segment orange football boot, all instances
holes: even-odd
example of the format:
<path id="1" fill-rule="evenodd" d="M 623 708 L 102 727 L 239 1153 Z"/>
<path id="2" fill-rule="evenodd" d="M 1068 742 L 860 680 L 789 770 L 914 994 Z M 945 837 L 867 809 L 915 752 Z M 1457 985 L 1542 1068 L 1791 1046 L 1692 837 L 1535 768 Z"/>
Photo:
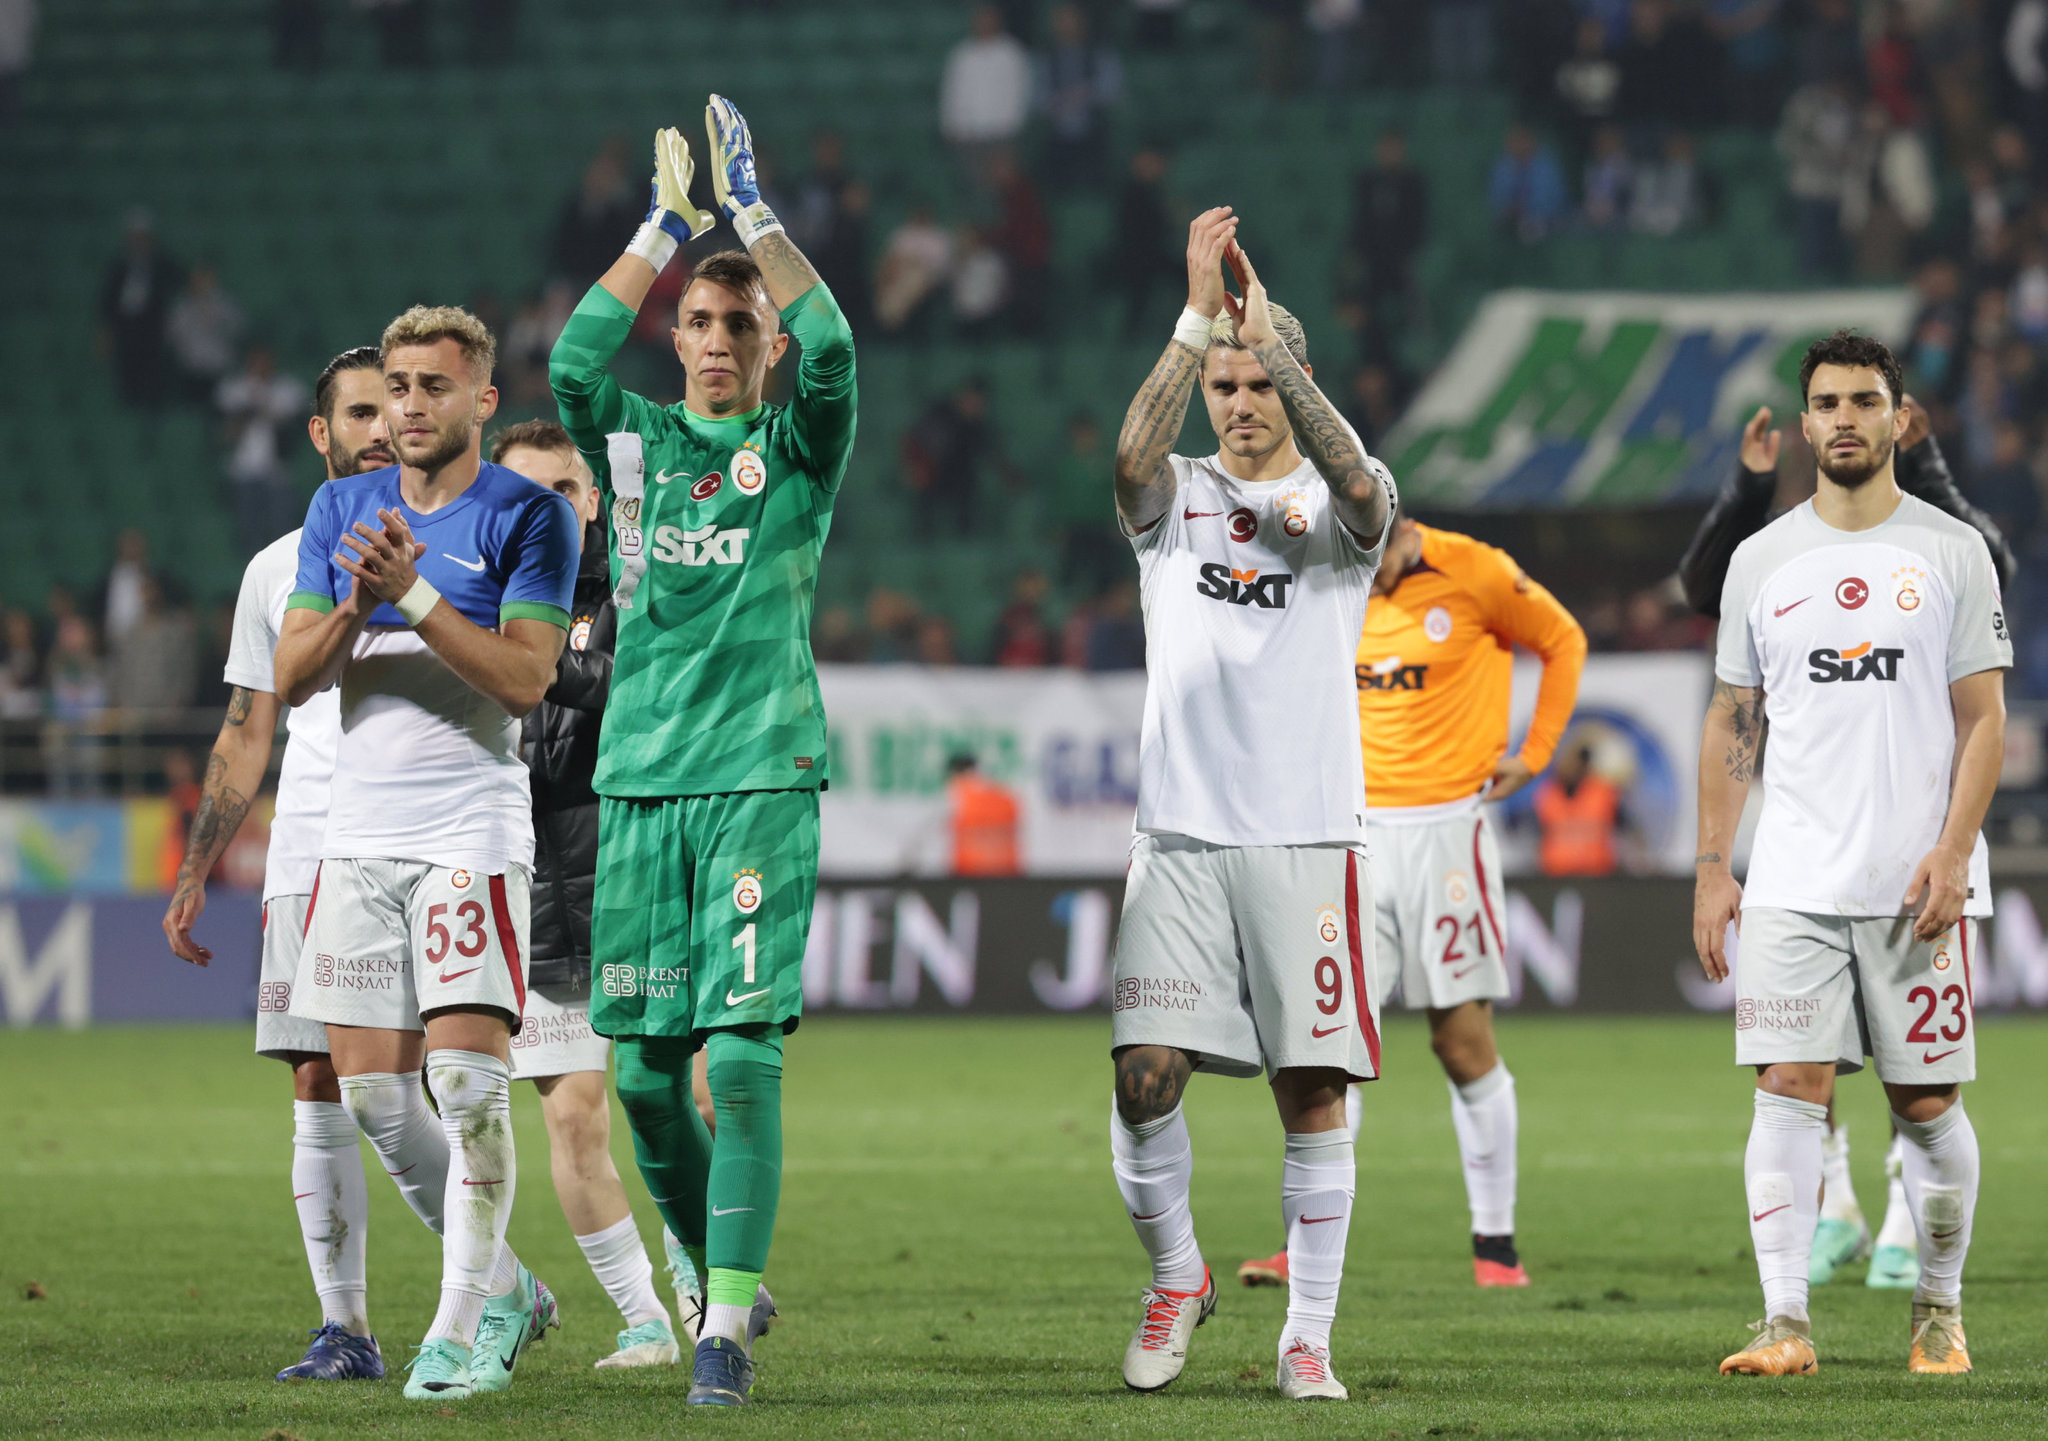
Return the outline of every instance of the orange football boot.
<path id="1" fill-rule="evenodd" d="M 1523 1267 L 1518 1262 L 1512 1265 L 1504 1265 L 1499 1262 L 1475 1256 L 1473 1263 L 1475 1284 L 1481 1287 L 1524 1287 L 1530 1285 L 1530 1279 Z"/>
<path id="2" fill-rule="evenodd" d="M 1238 1279 L 1246 1287 L 1270 1286 L 1286 1287 L 1289 1277 L 1287 1254 L 1284 1248 L 1270 1258 L 1247 1260 L 1241 1264 L 1237 1272 Z"/>
<path id="3" fill-rule="evenodd" d="M 1810 1339 L 1810 1323 L 1778 1317 L 1753 1323 L 1751 1329 L 1757 1332 L 1756 1339 L 1744 1349 L 1726 1358 L 1718 1367 L 1721 1374 L 1805 1376 L 1817 1373 L 1817 1360 Z"/>
<path id="4" fill-rule="evenodd" d="M 1939 1307 L 1916 1302 L 1912 1309 L 1912 1337 L 1908 1363 L 1910 1372 L 1923 1374 L 1962 1374 L 1972 1371 L 1959 1308 Z"/>

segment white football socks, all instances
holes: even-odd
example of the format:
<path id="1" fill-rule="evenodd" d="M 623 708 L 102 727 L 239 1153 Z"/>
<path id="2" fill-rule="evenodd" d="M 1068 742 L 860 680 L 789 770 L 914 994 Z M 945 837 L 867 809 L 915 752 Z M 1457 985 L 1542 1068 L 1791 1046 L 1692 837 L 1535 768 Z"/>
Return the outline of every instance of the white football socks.
<path id="1" fill-rule="evenodd" d="M 434 1232 L 440 1234 L 448 1170 L 448 1142 L 440 1121 L 430 1109 L 417 1073 L 369 1073 L 339 1078 L 345 1105 L 411 1209 Z"/>
<path id="2" fill-rule="evenodd" d="M 1355 1150 L 1346 1130 L 1285 1135 L 1281 1193 L 1289 1280 L 1288 1307 L 1278 1349 L 1283 1356 L 1294 1339 L 1306 1340 L 1316 1347 L 1328 1348 L 1338 1299 L 1356 1184 Z"/>
<path id="3" fill-rule="evenodd" d="M 340 1103 L 294 1100 L 292 1187 L 308 1261 L 323 1310 L 323 1322 L 338 1324 L 353 1335 L 368 1335 L 366 1263 L 367 1193 L 356 1122 Z"/>
<path id="4" fill-rule="evenodd" d="M 653 1267 L 631 1214 L 612 1226 L 576 1239 L 598 1281 L 616 1304 L 629 1327 L 657 1319 L 667 1321 L 670 1317 L 655 1293 Z"/>
<path id="5" fill-rule="evenodd" d="M 1948 1307 L 1960 1306 L 1961 1275 L 1970 1241 L 1980 1176 L 1980 1152 L 1974 1129 L 1959 1097 L 1938 1118 L 1921 1124 L 1893 1115 L 1892 1120 L 1904 1142 L 1903 1177 L 1913 1215 L 1918 1219 L 1920 1279 L 1914 1295 L 1915 1302 Z"/>
<path id="6" fill-rule="evenodd" d="M 1514 1080 L 1503 1060 L 1479 1079 L 1463 1085 L 1451 1083 L 1451 1107 L 1472 1218 L 1471 1229 L 1476 1236 L 1512 1236 L 1517 1185 L 1518 1107 Z"/>
<path id="7" fill-rule="evenodd" d="M 1206 1270 L 1195 1236 L 1189 1197 L 1192 1171 L 1191 1144 L 1182 1109 L 1178 1106 L 1166 1116 L 1135 1126 L 1129 1125 L 1113 1105 L 1111 1131 L 1113 1168 L 1118 1187 L 1139 1239 L 1152 1259 L 1154 1290 L 1193 1294 L 1204 1288 Z"/>
<path id="8" fill-rule="evenodd" d="M 1903 1177 L 1904 1140 L 1895 1132 L 1886 1152 L 1887 1199 L 1885 1215 L 1874 1242 L 1879 1247 L 1889 1246 L 1917 1252 L 1917 1232 Z"/>
<path id="9" fill-rule="evenodd" d="M 516 1161 L 511 1124 L 509 1067 L 487 1054 L 450 1049 L 431 1052 L 427 1064 L 428 1081 L 439 1104 L 450 1158 L 443 1211 L 443 1274 L 441 1304 L 426 1339 L 447 1339 L 471 1346 L 486 1297 L 499 1290 L 500 1262 L 516 1189 Z"/>
<path id="10" fill-rule="evenodd" d="M 1846 1126 L 1837 1122 L 1829 1131 L 1823 1142 L 1823 1165 L 1824 1191 L 1819 1214 L 1821 1219 L 1838 1221 L 1853 1225 L 1862 1222 L 1862 1214 L 1856 1198 L 1850 1167 L 1850 1155 Z"/>
<path id="11" fill-rule="evenodd" d="M 1754 1114 L 1744 1164 L 1753 1247 L 1764 1294 L 1766 1319 L 1784 1317 L 1807 1322 L 1810 1254 L 1817 1223 L 1827 1107 L 1758 1090 L 1754 1091 Z"/>

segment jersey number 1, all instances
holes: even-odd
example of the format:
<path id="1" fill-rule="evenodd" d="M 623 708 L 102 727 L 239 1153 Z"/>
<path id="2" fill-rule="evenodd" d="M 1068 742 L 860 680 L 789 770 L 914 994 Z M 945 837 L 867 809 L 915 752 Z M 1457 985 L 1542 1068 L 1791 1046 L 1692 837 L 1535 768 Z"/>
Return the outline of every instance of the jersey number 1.
<path id="1" fill-rule="evenodd" d="M 732 949 L 744 949 L 744 963 L 743 984 L 753 984 L 756 977 L 756 925 L 750 922 L 733 938 Z"/>

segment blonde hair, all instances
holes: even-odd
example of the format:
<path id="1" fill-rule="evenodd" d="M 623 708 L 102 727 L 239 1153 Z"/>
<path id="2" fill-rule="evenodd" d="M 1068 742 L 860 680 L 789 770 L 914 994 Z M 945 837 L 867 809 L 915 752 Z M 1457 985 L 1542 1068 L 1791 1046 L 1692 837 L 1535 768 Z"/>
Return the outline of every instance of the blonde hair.
<path id="1" fill-rule="evenodd" d="M 1305 333 L 1298 319 L 1284 307 L 1268 301 L 1268 311 L 1275 330 L 1284 347 L 1297 363 L 1305 367 L 1309 364 Z M 1237 336 L 1235 324 L 1226 308 L 1211 321 L 1208 337 L 1209 345 L 1233 349 L 1245 349 Z"/>
<path id="2" fill-rule="evenodd" d="M 495 367 L 496 343 L 489 329 L 480 319 L 461 307 L 415 305 L 393 320 L 386 328 L 381 339 L 381 351 L 386 363 L 393 351 L 402 346 L 429 345 L 443 338 L 455 341 L 473 371 L 480 387 L 489 384 Z"/>

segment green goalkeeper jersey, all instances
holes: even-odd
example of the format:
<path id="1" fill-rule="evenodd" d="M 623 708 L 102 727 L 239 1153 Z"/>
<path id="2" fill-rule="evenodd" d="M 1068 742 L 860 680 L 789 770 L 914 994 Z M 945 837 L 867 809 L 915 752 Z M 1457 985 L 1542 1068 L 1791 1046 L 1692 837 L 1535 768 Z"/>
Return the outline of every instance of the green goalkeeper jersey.
<path id="1" fill-rule="evenodd" d="M 593 788 L 608 798 L 642 798 L 821 788 L 827 779 L 825 718 L 809 639 L 818 565 L 855 434 L 856 388 L 852 335 L 828 289 L 820 283 L 781 311 L 783 324 L 801 348 L 792 402 L 713 420 L 624 391 L 606 368 L 631 329 L 636 313 L 600 286 L 590 289 L 553 349 L 549 374 L 563 423 L 589 463 L 610 506 L 611 570 L 618 616 L 614 667 Z"/>

